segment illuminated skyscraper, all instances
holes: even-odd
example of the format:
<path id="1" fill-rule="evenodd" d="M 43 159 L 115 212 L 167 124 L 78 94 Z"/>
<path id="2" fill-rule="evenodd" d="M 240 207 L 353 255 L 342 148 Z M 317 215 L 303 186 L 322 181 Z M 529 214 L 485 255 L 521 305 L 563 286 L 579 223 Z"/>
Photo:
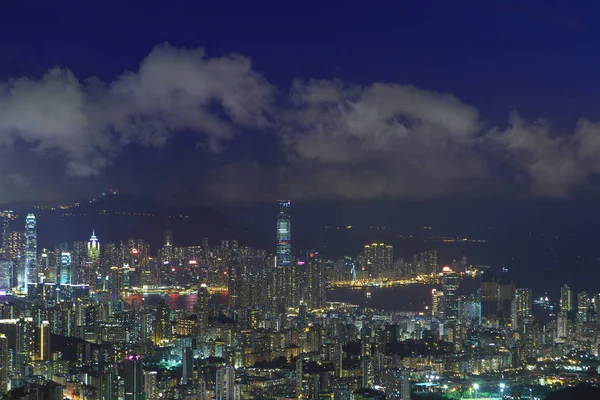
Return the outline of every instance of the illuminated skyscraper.
<path id="1" fill-rule="evenodd" d="M 515 298 L 515 284 L 506 274 L 502 274 L 498 280 L 498 315 L 501 321 L 507 322 L 510 318 L 512 309 L 512 304 Z"/>
<path id="2" fill-rule="evenodd" d="M 573 311 L 573 307 L 572 292 L 570 287 L 566 284 L 561 287 L 561 296 L 560 301 L 561 311 L 568 313 L 572 311 Z"/>
<path id="3" fill-rule="evenodd" d="M 498 281 L 495 275 L 489 271 L 484 271 L 481 275 L 480 289 L 481 303 L 481 310 L 482 320 L 485 325 L 494 325 L 498 318 Z"/>
<path id="4" fill-rule="evenodd" d="M 29 213 L 26 218 L 25 231 L 25 254 L 24 263 L 25 269 L 24 274 L 25 282 L 24 280 L 23 290 L 27 292 L 28 283 L 38 283 L 37 256 L 37 238 L 36 219 L 34 214 Z"/>
<path id="5" fill-rule="evenodd" d="M 162 262 L 167 263 L 171 262 L 173 258 L 173 234 L 172 230 L 168 229 L 164 233 L 164 243 L 163 247 L 159 251 L 159 258 Z"/>
<path id="6" fill-rule="evenodd" d="M 326 283 L 323 268 L 324 268 L 321 255 L 315 250 L 302 251 L 298 265 L 298 270 L 297 279 L 300 284 L 302 293 L 302 299 L 306 304 L 309 309 L 321 309 L 325 304 L 325 287 Z"/>
<path id="7" fill-rule="evenodd" d="M 208 323 L 208 316 L 209 318 L 208 311 L 209 311 L 208 306 L 209 299 L 210 295 L 209 294 L 207 285 L 205 283 L 201 283 L 198 289 L 198 301 L 197 305 L 198 309 L 198 322 L 201 328 L 205 330 Z"/>
<path id="8" fill-rule="evenodd" d="M 0 260 L 0 289 L 9 289 L 12 287 L 12 283 L 13 265 L 12 261 Z"/>
<path id="9" fill-rule="evenodd" d="M 9 246 L 10 230 L 10 224 L 12 220 L 16 219 L 17 216 L 15 212 L 11 210 L 0 211 L 0 216 L 2 224 L 1 227 L 1 241 L 0 245 L 6 252 Z"/>
<path id="10" fill-rule="evenodd" d="M 436 289 L 432 289 L 432 306 L 431 310 L 432 316 L 439 318 L 443 317 L 443 291 L 440 291 Z"/>
<path id="11" fill-rule="evenodd" d="M 590 322 L 589 313 L 589 307 L 590 303 L 588 293 L 584 291 L 577 294 L 577 309 L 576 322 L 580 323 Z"/>
<path id="12" fill-rule="evenodd" d="M 60 285 L 70 285 L 72 282 L 72 256 L 70 252 L 61 251 L 59 270 L 60 275 L 59 280 Z"/>
<path id="13" fill-rule="evenodd" d="M 88 243 L 88 261 L 91 263 L 96 263 L 99 261 L 100 257 L 100 243 L 98 239 L 95 234 L 95 229 Z"/>
<path id="14" fill-rule="evenodd" d="M 292 265 L 291 248 L 291 220 L 289 210 L 292 203 L 288 200 L 279 200 L 279 213 L 277 219 L 276 246 L 276 252 L 277 256 L 276 263 L 277 271 L 275 271 L 278 289 L 277 292 L 278 299 L 275 299 L 276 307 L 276 312 L 282 312 L 287 308 L 299 306 L 299 294 L 296 287 L 295 270 Z"/>
<path id="15" fill-rule="evenodd" d="M 279 200 L 279 213 L 277 219 L 277 233 L 276 237 L 277 241 L 277 266 L 283 267 L 287 267 L 291 266 L 291 220 L 289 210 L 292 203 L 288 200 Z"/>
<path id="16" fill-rule="evenodd" d="M 170 309 L 165 301 L 161 301 L 161 303 L 157 307 L 155 321 L 154 332 L 154 343 L 156 344 L 164 341 L 168 341 L 172 339 L 172 328 L 170 316 Z"/>
<path id="17" fill-rule="evenodd" d="M 0 333 L 0 395 L 2 395 L 6 392 L 8 388 L 10 367 L 9 358 L 10 357 L 8 345 L 8 339 L 6 335 Z"/>
<path id="18" fill-rule="evenodd" d="M 38 348 L 39 353 L 38 354 L 38 360 L 45 361 L 50 361 L 50 325 L 49 321 L 42 321 L 39 328 L 38 339 L 39 339 Z"/>
<path id="19" fill-rule="evenodd" d="M 72 244 L 71 257 L 72 266 L 71 275 L 71 284 L 88 284 L 92 283 L 95 277 L 95 273 L 92 272 L 91 265 L 88 261 L 88 243 L 81 241 L 77 241 Z"/>
<path id="20" fill-rule="evenodd" d="M 125 361 L 124 370 L 125 379 L 124 380 L 125 391 L 124 400 L 145 400 L 145 396 L 143 378 L 143 369 L 141 357 L 138 355 L 129 355 Z"/>
<path id="21" fill-rule="evenodd" d="M 524 288 L 520 288 L 515 291 L 515 298 L 517 317 L 517 321 L 520 321 L 531 318 L 533 314 L 532 307 L 533 309 L 533 297 L 531 289 Z M 518 323 L 521 325 L 521 322 Z"/>
<path id="22" fill-rule="evenodd" d="M 146 399 L 154 399 L 158 397 L 158 382 L 157 375 L 158 375 L 157 371 L 144 371 L 144 388 Z"/>
<path id="23" fill-rule="evenodd" d="M 30 362 L 32 358 L 32 354 L 35 344 L 35 336 L 33 320 L 30 316 L 17 321 L 16 332 L 16 358 L 15 368 L 18 374 L 25 376 L 26 367 Z"/>
<path id="24" fill-rule="evenodd" d="M 184 384 L 192 380 L 193 376 L 194 365 L 193 350 L 189 347 L 185 347 L 182 352 L 182 367 L 183 376 L 182 376 Z"/>
<path id="25" fill-rule="evenodd" d="M 455 321 L 458 319 L 459 301 L 458 295 L 459 287 L 459 275 L 449 267 L 445 267 L 442 269 L 443 277 L 443 299 L 444 319 L 448 322 Z"/>
<path id="26" fill-rule="evenodd" d="M 119 388 L 118 380 L 118 376 L 113 365 L 109 365 L 104 367 L 100 374 L 100 380 L 98 394 L 98 400 L 118 400 Z"/>

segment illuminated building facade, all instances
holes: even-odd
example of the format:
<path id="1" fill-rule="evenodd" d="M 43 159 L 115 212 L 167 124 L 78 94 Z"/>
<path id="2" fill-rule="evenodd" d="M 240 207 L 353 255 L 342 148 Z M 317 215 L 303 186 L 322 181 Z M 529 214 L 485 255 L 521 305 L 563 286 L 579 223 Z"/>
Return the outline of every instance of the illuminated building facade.
<path id="1" fill-rule="evenodd" d="M 481 308 L 482 320 L 485 325 L 495 324 L 498 317 L 498 282 L 495 275 L 488 271 L 484 271 L 481 275 L 480 289 L 481 303 Z"/>
<path id="2" fill-rule="evenodd" d="M 138 355 L 129 355 L 125 361 L 124 370 L 124 377 L 125 375 L 124 383 L 125 391 L 124 396 L 125 400 L 145 400 L 145 396 L 143 380 L 143 367 L 141 357 Z"/>
<path id="3" fill-rule="evenodd" d="M 9 343 L 8 339 L 6 335 L 0 332 L 0 395 L 4 394 L 8 388 L 10 369 L 10 362 Z"/>
<path id="4" fill-rule="evenodd" d="M 13 220 L 17 218 L 17 214 L 11 210 L 0 211 L 0 216 L 2 224 L 0 233 L 1 235 L 1 240 L 0 245 L 6 252 L 9 246 L 10 236 L 11 231 L 10 230 L 10 225 Z"/>
<path id="5" fill-rule="evenodd" d="M 459 312 L 459 281 L 460 279 L 458 274 L 448 267 L 444 267 L 442 270 L 443 275 L 442 279 L 443 283 L 443 300 L 444 320 L 447 322 L 456 321 L 458 318 Z"/>
<path id="6" fill-rule="evenodd" d="M 393 246 L 382 243 L 374 243 L 370 245 L 365 245 L 364 252 L 365 264 L 366 262 L 369 273 L 372 278 L 387 277 L 392 270 L 393 258 Z"/>
<path id="7" fill-rule="evenodd" d="M 266 252 L 249 247 L 241 247 L 236 252 L 236 256 L 230 263 L 228 275 L 228 292 L 230 306 L 235 307 L 254 308 L 267 305 L 267 292 L 265 289 L 267 283 Z"/>
<path id="8" fill-rule="evenodd" d="M 198 301 L 197 305 L 198 311 L 198 322 L 201 328 L 205 328 L 208 324 L 209 316 L 209 300 L 210 296 L 209 294 L 207 284 L 203 283 L 199 285 L 198 292 Z"/>
<path id="9" fill-rule="evenodd" d="M 11 289 L 12 287 L 13 264 L 12 261 L 4 260 L 0 260 L 0 289 Z"/>
<path id="10" fill-rule="evenodd" d="M 277 219 L 277 232 L 276 239 L 277 265 L 280 267 L 287 267 L 291 266 L 291 220 L 289 210 L 292 203 L 288 200 L 279 200 L 279 213 Z"/>
<path id="11" fill-rule="evenodd" d="M 69 252 L 63 251 L 60 256 L 59 275 L 59 283 L 62 285 L 70 285 L 72 282 L 72 254 Z"/>
<path id="12" fill-rule="evenodd" d="M 236 400 L 235 391 L 235 371 L 233 366 L 226 366 L 217 369 L 216 373 L 215 398 L 217 400 Z"/>
<path id="13" fill-rule="evenodd" d="M 561 287 L 561 296 L 560 301 L 561 311 L 568 313 L 572 311 L 573 311 L 574 307 L 573 303 L 572 292 L 571 288 L 567 285 L 566 284 Z"/>
<path id="14" fill-rule="evenodd" d="M 50 361 L 50 325 L 49 321 L 42 321 L 39 328 L 38 337 L 39 341 L 38 346 L 38 360 L 43 361 Z"/>
<path id="15" fill-rule="evenodd" d="M 584 291 L 577 294 L 577 311 L 576 320 L 578 324 L 583 324 L 590 321 L 590 305 L 589 296 L 587 292 Z"/>
<path id="16" fill-rule="evenodd" d="M 443 291 L 440 291 L 436 289 L 432 289 L 432 306 L 431 313 L 432 311 L 432 316 L 439 318 L 443 317 L 443 295 L 444 295 Z"/>
<path id="17" fill-rule="evenodd" d="M 297 267 L 297 280 L 299 284 L 302 300 L 306 305 L 308 309 L 320 309 L 324 307 L 325 303 L 325 287 L 326 283 L 324 273 L 323 259 L 318 251 L 314 250 L 307 250 L 302 252 Z"/>
<path id="18" fill-rule="evenodd" d="M 71 276 L 72 284 L 90 284 L 93 280 L 94 275 L 90 267 L 92 266 L 88 262 L 88 244 L 83 241 L 77 241 L 72 244 L 71 254 L 72 260 L 72 267 Z"/>
<path id="19" fill-rule="evenodd" d="M 509 322 L 512 312 L 512 304 L 515 298 L 515 284 L 506 274 L 502 274 L 498 281 L 498 316 L 501 322 Z"/>
<path id="20" fill-rule="evenodd" d="M 95 234 L 95 230 L 94 230 L 90 239 L 88 243 L 88 262 L 92 263 L 96 264 L 95 263 L 99 262 L 101 253 L 100 243 L 98 239 Z"/>
<path id="21" fill-rule="evenodd" d="M 276 244 L 276 263 L 277 271 L 275 271 L 277 291 L 276 291 L 278 299 L 274 299 L 276 304 L 276 312 L 282 312 L 287 308 L 293 308 L 299 306 L 299 294 L 296 286 L 297 284 L 295 277 L 295 269 L 292 265 L 291 246 L 291 223 L 290 210 L 291 204 L 290 200 L 279 200 L 279 213 L 277 219 Z"/>
<path id="22" fill-rule="evenodd" d="M 22 288 L 26 293 L 29 282 L 30 283 L 38 283 L 37 256 L 37 227 L 35 215 L 30 213 L 26 216 L 25 231 L 24 277 Z"/>
<path id="23" fill-rule="evenodd" d="M 526 322 L 532 318 L 532 309 L 533 303 L 532 294 L 532 290 L 527 288 L 518 288 L 515 292 L 515 298 L 514 302 L 515 306 L 515 317 L 513 323 L 517 326 L 523 326 Z"/>

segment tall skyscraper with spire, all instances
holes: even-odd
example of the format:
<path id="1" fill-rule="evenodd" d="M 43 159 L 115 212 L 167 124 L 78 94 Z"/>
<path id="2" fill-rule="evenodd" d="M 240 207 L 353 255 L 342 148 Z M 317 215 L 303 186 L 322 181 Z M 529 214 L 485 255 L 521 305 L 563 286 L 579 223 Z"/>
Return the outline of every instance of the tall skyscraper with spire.
<path id="1" fill-rule="evenodd" d="M 275 286 L 276 286 L 274 302 L 276 312 L 282 312 L 289 308 L 293 308 L 299 306 L 299 294 L 296 289 L 296 270 L 292 264 L 291 247 L 291 219 L 290 214 L 291 200 L 279 200 L 279 213 L 277 219 L 276 243 Z"/>
<path id="2" fill-rule="evenodd" d="M 291 204 L 290 200 L 279 200 L 279 213 L 277 219 L 277 231 L 276 235 L 277 245 L 277 266 L 283 267 L 287 267 L 291 266 L 291 220 L 289 211 Z"/>
<path id="3" fill-rule="evenodd" d="M 25 249 L 23 290 L 27 293 L 28 283 L 37 283 L 38 279 L 37 260 L 37 227 L 35 215 L 31 213 L 26 216 L 25 231 Z"/>
<path id="4" fill-rule="evenodd" d="M 98 239 L 95 234 L 95 230 L 94 229 L 91 237 L 88 243 L 88 262 L 94 264 L 98 262 L 100 257 L 100 243 Z"/>

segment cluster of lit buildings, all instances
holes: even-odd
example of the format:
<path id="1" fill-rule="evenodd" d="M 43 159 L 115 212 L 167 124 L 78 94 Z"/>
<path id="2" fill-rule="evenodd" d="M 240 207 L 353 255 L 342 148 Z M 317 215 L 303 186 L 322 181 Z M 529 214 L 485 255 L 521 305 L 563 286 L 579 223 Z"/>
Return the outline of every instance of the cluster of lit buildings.
<path id="1" fill-rule="evenodd" d="M 280 201 L 276 224 L 275 254 L 227 240 L 211 245 L 206 238 L 197 246 L 176 247 L 171 230 L 165 232 L 163 245 L 155 254 L 143 239 L 101 244 L 94 231 L 88 242 L 76 242 L 42 250 L 37 248 L 37 222 L 33 213 L 26 216 L 23 229 L 12 230 L 20 220 L 13 211 L 2 212 L 2 250 L 0 254 L 0 392 L 13 398 L 100 399 L 278 399 L 410 399 L 413 391 L 435 392 L 457 398 L 480 394 L 521 396 L 543 387 L 557 387 L 585 380 L 590 368 L 596 367 L 600 335 L 600 295 L 572 294 L 568 286 L 562 287 L 560 305 L 555 310 L 547 298 L 540 299 L 549 318 L 534 319 L 532 290 L 517 287 L 505 271 L 498 274 L 484 268 L 476 270 L 467 265 L 466 257 L 442 267 L 436 249 L 418 253 L 409 261 L 394 258 L 393 247 L 382 243 L 368 244 L 359 256 L 329 260 L 313 249 L 292 252 L 290 201 Z M 438 285 L 431 291 L 431 302 L 414 311 L 380 310 L 326 301 L 327 283 L 352 280 L 384 281 L 399 278 L 426 276 Z M 478 279 L 478 290 L 467 293 L 460 286 L 465 279 Z"/>

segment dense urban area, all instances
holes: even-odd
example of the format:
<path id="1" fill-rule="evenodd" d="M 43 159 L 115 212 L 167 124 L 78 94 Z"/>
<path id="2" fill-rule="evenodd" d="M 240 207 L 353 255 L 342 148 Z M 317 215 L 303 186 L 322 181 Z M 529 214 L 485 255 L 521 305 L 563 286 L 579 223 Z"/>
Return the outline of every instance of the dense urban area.
<path id="1" fill-rule="evenodd" d="M 100 244 L 101 232 L 92 232 L 89 241 L 58 244 L 52 249 L 38 248 L 36 213 L 21 215 L 9 210 L 1 212 L 0 293 L 0 390 L 4 398 L 91 399 L 311 399 L 510 398 L 539 399 L 562 387 L 597 382 L 600 309 L 600 294 L 572 292 L 567 283 L 561 288 L 559 302 L 534 297 L 531 288 L 517 286 L 506 270 L 469 265 L 466 256 L 444 265 L 436 248 L 416 254 L 409 260 L 394 257 L 393 246 L 372 242 L 357 250 L 358 255 L 327 259 L 316 249 L 292 249 L 291 201 L 278 201 L 279 211 L 273 211 L 275 254 L 230 240 L 213 243 L 205 237 L 197 246 L 179 247 L 171 230 L 164 232 L 164 245 L 154 252 L 143 238 Z M 391 306 L 380 310 L 365 304 L 328 301 L 328 292 L 340 289 L 358 291 L 367 299 L 374 292 L 421 285 L 430 293 L 428 302 L 405 311 Z"/>

